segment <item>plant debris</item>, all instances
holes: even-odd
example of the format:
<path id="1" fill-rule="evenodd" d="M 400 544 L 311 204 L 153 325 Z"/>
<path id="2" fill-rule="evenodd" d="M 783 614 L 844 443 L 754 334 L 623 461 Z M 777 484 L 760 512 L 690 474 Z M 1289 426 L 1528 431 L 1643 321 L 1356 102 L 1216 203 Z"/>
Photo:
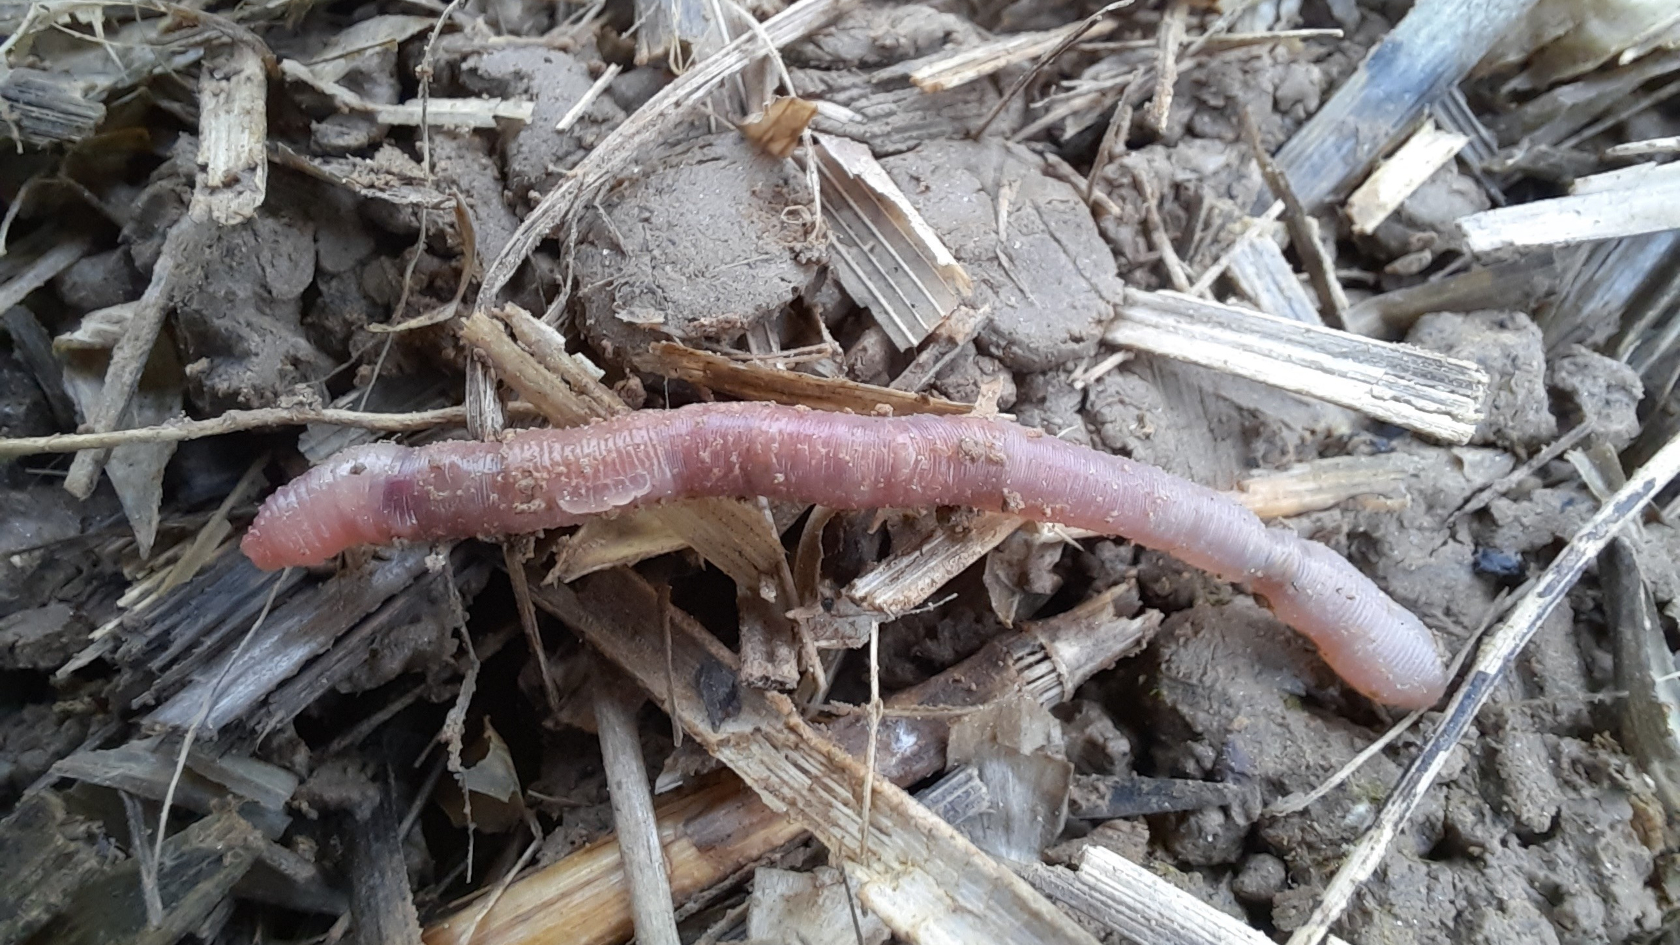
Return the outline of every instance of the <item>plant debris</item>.
<path id="1" fill-rule="evenodd" d="M 657 942 L 1365 942 L 1602 945 L 1660 939 L 1679 909 L 1680 687 L 1674 641 L 1680 610 L 1680 175 L 1680 23 L 1670 5 L 1629 0 L 1334 0 L 1328 3 L 1043 0 L 959 6 L 876 0 L 376 3 L 98 4 L 53 0 L 0 11 L 0 882 L 0 944 L 378 940 L 447 945 Z M 1122 539 L 963 508 L 845 510 L 760 498 L 673 502 L 538 533 L 352 548 L 322 566 L 261 573 L 238 547 L 265 497 L 348 447 L 489 438 L 713 401 L 766 401 L 811 411 L 1004 419 L 1197 481 L 1344 558 L 1420 619 L 1454 661 L 1448 698 L 1409 714 L 1369 702 L 1243 588 Z M 636 476 L 603 451 L 594 476 Z"/>

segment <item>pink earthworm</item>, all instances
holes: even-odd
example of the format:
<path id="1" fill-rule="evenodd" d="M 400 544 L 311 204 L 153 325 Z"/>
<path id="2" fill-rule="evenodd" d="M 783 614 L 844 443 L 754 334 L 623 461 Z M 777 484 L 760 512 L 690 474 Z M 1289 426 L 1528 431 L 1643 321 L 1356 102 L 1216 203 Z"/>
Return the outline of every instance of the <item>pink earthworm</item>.
<path id="1" fill-rule="evenodd" d="M 1245 586 L 1282 620 L 1315 642 L 1326 662 L 1354 688 L 1380 702 L 1413 709 L 1433 705 L 1444 689 L 1445 675 L 1432 635 L 1422 623 L 1333 550 L 1282 528 L 1269 528 L 1249 510 L 1209 489 L 1146 464 L 1076 445 L 999 419 L 932 415 L 864 416 L 761 403 L 737 403 L 642 411 L 582 427 L 520 431 L 498 442 L 448 442 L 413 449 L 383 442 L 346 450 L 270 496 L 241 542 L 244 552 L 261 569 L 320 564 L 353 545 L 525 533 L 577 523 L 591 516 L 683 498 L 758 496 L 843 509 L 967 506 L 1123 537 Z"/>

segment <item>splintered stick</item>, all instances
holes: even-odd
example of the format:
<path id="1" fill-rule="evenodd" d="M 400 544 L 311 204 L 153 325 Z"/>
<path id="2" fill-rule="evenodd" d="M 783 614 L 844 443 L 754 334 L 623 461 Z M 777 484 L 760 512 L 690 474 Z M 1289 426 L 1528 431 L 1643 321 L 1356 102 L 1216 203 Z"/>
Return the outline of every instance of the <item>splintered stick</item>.
<path id="1" fill-rule="evenodd" d="M 668 411 L 643 411 L 578 428 L 525 431 L 500 442 L 449 442 L 411 449 L 384 442 L 346 450 L 270 496 L 241 544 L 246 554 L 262 569 L 318 564 L 355 545 L 524 533 L 578 523 L 587 517 L 676 499 L 757 496 L 842 509 L 966 506 L 1128 538 L 1251 589 L 1285 622 L 1314 641 L 1328 664 L 1356 689 L 1381 702 L 1408 708 L 1431 706 L 1441 694 L 1446 679 L 1432 636 L 1423 624 L 1334 551 L 1285 529 L 1268 529 L 1255 515 L 1225 496 L 1146 464 L 1072 444 L 999 419 L 949 416 L 870 417 L 759 403 L 696 405 Z"/>

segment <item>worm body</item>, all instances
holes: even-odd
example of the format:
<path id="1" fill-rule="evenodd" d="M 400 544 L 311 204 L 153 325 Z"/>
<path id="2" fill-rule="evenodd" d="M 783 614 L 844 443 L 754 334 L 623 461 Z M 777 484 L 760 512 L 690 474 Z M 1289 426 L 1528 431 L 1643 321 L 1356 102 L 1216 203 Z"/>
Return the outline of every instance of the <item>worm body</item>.
<path id="1" fill-rule="evenodd" d="M 584 427 L 523 431 L 500 442 L 451 442 L 414 449 L 383 443 L 346 450 L 275 493 L 262 507 L 241 548 L 262 569 L 317 564 L 354 545 L 531 532 L 575 523 L 594 515 L 682 498 L 760 496 L 845 509 L 969 506 L 1126 537 L 1231 581 L 1243 583 L 1287 623 L 1315 642 L 1329 665 L 1358 690 L 1379 701 L 1408 708 L 1430 706 L 1446 682 L 1432 636 L 1422 624 L 1337 553 L 1290 531 L 1266 527 L 1252 512 L 1211 490 L 1149 466 L 994 419 L 922 415 L 886 419 L 751 402 L 642 412 Z"/>

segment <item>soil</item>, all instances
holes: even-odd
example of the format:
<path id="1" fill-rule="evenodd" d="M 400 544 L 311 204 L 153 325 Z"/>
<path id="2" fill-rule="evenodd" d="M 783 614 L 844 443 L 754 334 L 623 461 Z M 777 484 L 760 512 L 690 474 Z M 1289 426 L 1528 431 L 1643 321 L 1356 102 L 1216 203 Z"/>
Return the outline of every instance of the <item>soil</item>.
<path id="1" fill-rule="evenodd" d="M 1641 446 L 1674 407 L 1601 331 L 1594 347 L 1559 345 L 1539 310 L 1431 311 L 1414 320 L 1406 342 L 1480 365 L 1491 376 L 1483 420 L 1468 445 L 1446 445 L 1276 387 L 1140 352 L 1092 377 L 1126 293 L 1171 288 L 1143 201 L 1154 194 L 1162 228 L 1193 275 L 1218 259 L 1264 188 L 1237 115 L 1246 107 L 1273 151 L 1318 110 L 1400 12 L 1396 3 L 1308 5 L 1289 25 L 1333 25 L 1329 10 L 1364 12 L 1345 38 L 1215 49 L 1184 70 L 1162 126 L 1138 125 L 1094 173 L 1096 203 L 1082 193 L 1114 104 L 1090 105 L 1014 142 L 1042 113 L 1043 77 L 975 137 L 1021 69 L 930 95 L 908 82 L 915 65 L 1005 31 L 1073 23 L 1098 5 L 1020 0 L 987 13 L 959 4 L 863 4 L 783 53 L 795 89 L 829 105 L 812 127 L 862 140 L 971 277 L 982 327 L 936 372 L 927 392 L 967 404 L 982 401 L 1047 434 L 1144 461 L 1218 489 L 1314 460 L 1396 454 L 1409 462 L 1393 501 L 1351 500 L 1281 522 L 1345 555 L 1431 628 L 1448 655 L 1472 645 L 1506 594 L 1540 572 L 1600 505 L 1568 458 L 1545 463 L 1460 515 L 1467 503 L 1578 424 L 1600 456 Z M 380 123 L 295 80 L 269 83 L 270 139 L 314 160 L 356 160 L 358 187 L 273 162 L 264 203 L 245 223 L 201 228 L 160 342 L 176 347 L 187 414 L 359 402 L 369 385 L 434 405 L 462 402 L 470 355 L 448 320 L 389 335 L 368 329 L 435 313 L 507 245 L 522 218 L 672 77 L 666 56 L 635 64 L 628 5 L 609 4 L 597 30 L 552 22 L 551 4 L 470 1 L 436 44 L 431 96 L 531 101 L 530 121 L 431 132 L 428 180 L 414 127 Z M 588 705 L 592 658 L 557 621 L 541 626 L 560 711 L 553 711 L 496 544 L 476 541 L 426 560 L 356 552 L 345 568 L 372 561 L 386 583 L 328 569 L 289 576 L 273 613 L 307 641 L 200 750 L 298 783 L 259 842 L 317 899 L 233 887 L 192 932 L 205 941 L 328 937 L 337 916 L 298 903 L 343 902 L 359 881 L 345 825 L 412 811 L 420 827 L 395 839 L 421 924 L 439 919 L 509 870 L 541 826 L 539 865 L 557 862 L 613 827 Z M 1117 539 L 1070 541 L 1019 532 L 911 612 L 881 624 L 880 686 L 894 692 L 934 677 L 1025 620 L 1050 618 L 1115 587 L 1119 614 L 1165 613 L 1154 641 L 1058 706 L 1057 753 L 1080 778 L 1184 779 L 1229 785 L 1239 801 L 1096 821 L 1071 819 L 1042 851 L 1047 863 L 1074 864 L 1090 844 L 1115 851 L 1279 939 L 1304 922 L 1438 715 L 1393 742 L 1304 812 L 1278 815 L 1270 805 L 1325 782 L 1400 718 L 1341 684 L 1307 644 L 1240 589 Z M 228 546 L 172 591 L 163 577 L 219 516 L 243 528 L 263 493 L 307 467 L 296 429 L 268 429 L 180 448 L 159 484 L 163 522 L 149 563 L 139 553 L 109 484 L 81 502 L 58 487 L 69 457 L 24 456 L 0 473 L 0 818 L 48 796 L 90 825 L 76 837 L 114 864 L 139 855 L 116 791 L 47 774 L 71 754 L 141 743 L 239 640 L 272 586 Z M 1335 932 L 1355 945 L 1651 942 L 1673 915 L 1670 812 L 1622 738 L 1614 627 L 1597 573 L 1589 572 L 1519 660 Z M 656 340 L 885 386 L 910 362 L 832 276 L 833 248 L 812 233 L 805 173 L 751 145 L 721 95 L 632 162 L 571 229 L 539 243 L 508 297 L 541 316 L 552 304 L 567 341 L 637 406 L 659 408 L 723 395 L 657 374 Z M 142 297 L 200 175 L 190 93 L 159 80 L 144 102 L 110 110 L 107 166 L 64 165 L 105 210 L 89 224 L 93 249 L 25 300 L 48 337 L 67 335 Z M 1419 285 L 1465 260 L 1452 221 L 1492 205 L 1485 182 L 1449 163 L 1368 238 L 1326 213 L 1328 252 L 1355 296 Z M 839 514 L 820 535 L 823 588 L 833 592 L 947 518 Z M 682 550 L 635 565 L 731 646 L 741 623 L 730 580 Z M 0 436 L 62 432 L 67 426 L 14 328 L 0 347 Z M 346 55 L 336 81 L 373 103 L 410 101 L 430 27 Z M 505 765 L 521 794 L 467 831 L 454 774 L 463 738 Z M 398 11 L 328 4 L 260 27 L 270 45 L 305 62 L 354 21 Z M 1643 572 L 1671 637 L 1680 596 L 1680 531 L 1653 519 L 1639 536 Z M 1152 60 L 1151 49 L 1100 47 L 1059 60 L 1052 77 L 1100 84 Z M 666 716 L 647 706 L 641 716 L 649 770 L 703 777 L 711 760 L 673 744 Z M 384 193 L 377 182 L 403 179 L 459 200 L 471 224 Z M 684 917 L 694 936 L 747 893 L 737 877 Z M 830 701 L 867 700 L 862 657 L 840 662 Z M 1141 4 L 1110 39 L 1153 39 L 1160 11 Z M 554 129 L 611 64 L 625 68 L 564 132 Z M 16 155 L 0 180 L 9 203 L 35 167 Z M 25 209 L 17 233 L 52 232 L 59 210 Z M 255 487 L 220 507 L 254 459 Z M 131 785 L 156 825 L 157 798 Z M 541 565 L 555 548 L 548 535 L 531 549 Z M 781 535 L 798 548 L 804 517 Z"/>

